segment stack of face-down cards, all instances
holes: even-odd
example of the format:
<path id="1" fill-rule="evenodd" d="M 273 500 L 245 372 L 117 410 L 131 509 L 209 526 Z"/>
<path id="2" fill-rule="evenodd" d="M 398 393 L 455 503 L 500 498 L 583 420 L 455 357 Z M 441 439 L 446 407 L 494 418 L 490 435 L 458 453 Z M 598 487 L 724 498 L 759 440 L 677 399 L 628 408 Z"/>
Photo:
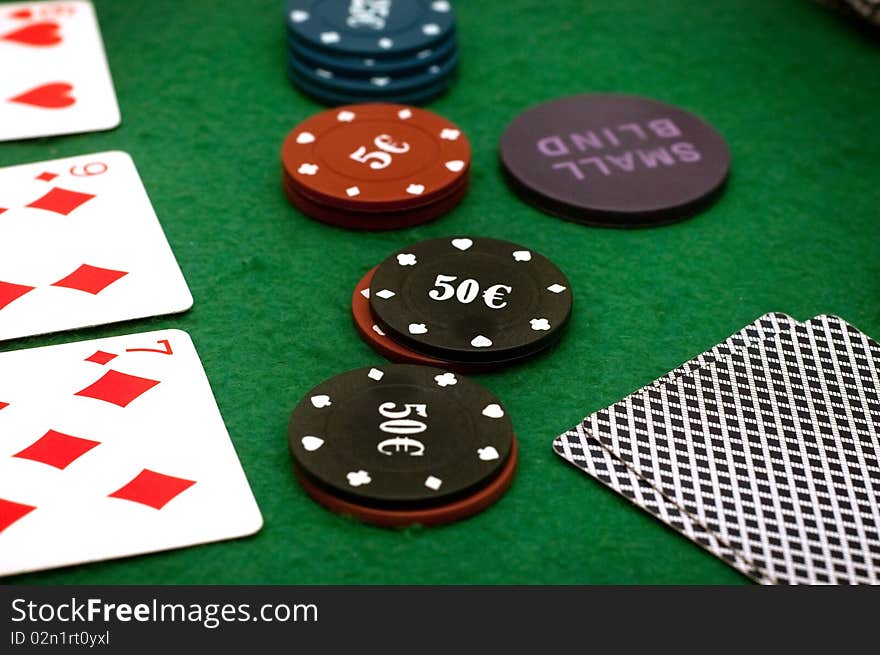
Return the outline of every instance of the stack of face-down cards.
<path id="1" fill-rule="evenodd" d="M 592 414 L 552 442 L 557 454 L 761 584 L 880 584 L 880 344 L 840 318 L 823 314 L 801 324 L 785 314 L 767 314 L 716 346 L 613 405 Z"/>

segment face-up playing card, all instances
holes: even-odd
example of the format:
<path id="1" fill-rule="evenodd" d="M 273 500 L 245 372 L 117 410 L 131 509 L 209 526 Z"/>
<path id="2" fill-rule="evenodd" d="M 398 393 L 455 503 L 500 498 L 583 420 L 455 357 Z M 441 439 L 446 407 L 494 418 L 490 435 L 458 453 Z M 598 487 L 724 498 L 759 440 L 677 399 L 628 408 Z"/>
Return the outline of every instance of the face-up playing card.
<path id="1" fill-rule="evenodd" d="M 0 169 L 0 340 L 185 311 L 192 306 L 192 297 L 160 225 L 131 158 L 124 152 L 107 152 Z"/>
<path id="2" fill-rule="evenodd" d="M 794 324 L 691 373 L 596 413 L 583 428 L 644 480 L 757 567 L 769 580 L 780 583 L 880 583 L 880 386 L 880 345 L 841 319 L 822 315 L 804 324 Z"/>
<path id="3" fill-rule="evenodd" d="M 700 524 L 638 475 L 588 433 L 585 426 L 590 424 L 595 414 L 556 438 L 553 444 L 554 450 L 566 460 L 647 511 L 666 524 L 755 580 L 762 583 L 770 582 L 755 566 L 711 531 Z M 777 313 L 764 315 L 727 339 L 671 371 L 630 396 L 636 396 L 661 386 L 740 349 L 753 340 L 760 340 L 777 331 L 781 325 L 792 325 L 795 320 L 786 315 Z"/>
<path id="4" fill-rule="evenodd" d="M 0 4 L 0 137 L 0 141 L 112 129 L 120 124 L 120 114 L 94 9 L 90 2 L 79 1 Z"/>
<path id="5" fill-rule="evenodd" d="M 0 576 L 152 552 L 249 535 L 261 529 L 262 518 L 228 434 L 192 342 L 185 332 L 168 330 L 0 354 Z"/>

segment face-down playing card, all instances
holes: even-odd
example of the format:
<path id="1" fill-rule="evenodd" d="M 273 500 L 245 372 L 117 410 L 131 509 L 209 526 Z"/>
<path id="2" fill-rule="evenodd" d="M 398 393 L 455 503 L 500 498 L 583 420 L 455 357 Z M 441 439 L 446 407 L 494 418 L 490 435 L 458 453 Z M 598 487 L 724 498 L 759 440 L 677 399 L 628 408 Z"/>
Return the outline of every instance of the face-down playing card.
<path id="1" fill-rule="evenodd" d="M 90 2 L 74 1 L 0 4 L 0 137 L 1 141 L 112 129 L 120 123 L 120 114 L 94 9 Z"/>
<path id="2" fill-rule="evenodd" d="M 803 324 L 794 324 L 692 373 L 596 413 L 584 426 L 588 433 L 699 524 L 714 533 L 772 581 L 779 583 L 880 583 L 880 468 L 878 462 L 880 419 L 878 368 L 880 345 L 838 317 L 819 316 Z"/>
<path id="3" fill-rule="evenodd" d="M 107 152 L 0 169 L 0 340 L 46 333 L 184 311 L 192 307 L 192 297 L 129 154 L 121 152 Z"/>
<path id="4" fill-rule="evenodd" d="M 751 563 L 712 532 L 703 526 L 641 478 L 588 433 L 584 426 L 590 424 L 592 415 L 555 439 L 553 445 L 555 451 L 566 460 L 647 511 L 666 524 L 753 579 L 762 583 L 772 583 Z M 752 340 L 761 339 L 778 330 L 780 325 L 791 325 L 795 320 L 784 314 L 774 313 L 764 315 L 727 339 L 676 368 L 630 396 L 640 395 L 736 351 Z"/>
<path id="5" fill-rule="evenodd" d="M 216 404 L 192 341 L 184 331 L 167 330 L 0 354 L 0 576 L 152 552 L 250 535 L 261 528 L 262 518 Z"/>

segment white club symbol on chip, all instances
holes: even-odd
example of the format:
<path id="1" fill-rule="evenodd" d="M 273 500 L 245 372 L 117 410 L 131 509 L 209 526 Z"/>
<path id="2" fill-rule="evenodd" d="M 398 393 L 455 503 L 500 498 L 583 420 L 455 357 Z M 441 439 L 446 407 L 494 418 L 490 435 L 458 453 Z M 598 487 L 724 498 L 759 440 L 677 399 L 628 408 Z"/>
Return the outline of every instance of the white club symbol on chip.
<path id="1" fill-rule="evenodd" d="M 410 253 L 401 253 L 397 255 L 397 261 L 399 265 L 404 266 L 413 266 L 417 264 L 417 259 L 415 255 Z"/>
<path id="2" fill-rule="evenodd" d="M 435 381 L 439 386 L 444 387 L 456 385 L 458 381 L 455 375 L 451 372 L 447 372 L 442 374 L 435 376 Z"/>
<path id="3" fill-rule="evenodd" d="M 321 394 L 310 397 L 312 398 L 310 400 L 314 407 L 320 409 L 332 405 L 331 399 L 329 395 Z"/>
<path id="4" fill-rule="evenodd" d="M 349 472 L 347 475 L 347 479 L 350 486 L 357 487 L 371 483 L 371 478 L 367 472 L 363 470 L 359 470 L 355 472 Z"/>
<path id="5" fill-rule="evenodd" d="M 530 324 L 533 331 L 546 331 L 551 329 L 551 326 L 547 318 L 536 318 L 530 320 Z"/>
<path id="6" fill-rule="evenodd" d="M 318 173 L 319 168 L 316 164 L 308 163 L 302 163 L 298 169 L 299 174 L 312 176 Z"/>
<path id="7" fill-rule="evenodd" d="M 419 335 L 427 333 L 428 329 L 424 323 L 411 323 L 408 327 L 409 333 L 415 335 Z"/>
<path id="8" fill-rule="evenodd" d="M 440 134 L 440 138 L 447 140 L 454 141 L 458 139 L 461 134 L 460 130 L 451 128 L 444 128 Z"/>

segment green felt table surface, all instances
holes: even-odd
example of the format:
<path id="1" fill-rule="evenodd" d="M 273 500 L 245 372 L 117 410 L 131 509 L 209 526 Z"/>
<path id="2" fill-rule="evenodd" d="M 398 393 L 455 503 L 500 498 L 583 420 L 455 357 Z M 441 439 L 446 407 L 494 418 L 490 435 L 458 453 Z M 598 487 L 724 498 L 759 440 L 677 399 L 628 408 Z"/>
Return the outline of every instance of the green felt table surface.
<path id="1" fill-rule="evenodd" d="M 871 335 L 880 336 L 880 134 L 880 45 L 810 0 L 464 0 L 457 3 L 462 71 L 451 93 L 428 106 L 462 126 L 473 145 L 472 189 L 461 207 L 432 225 L 391 233 L 355 233 L 313 222 L 289 206 L 280 190 L 280 144 L 292 126 L 320 109 L 286 81 L 283 3 L 278 0 L 229 3 L 204 0 L 99 0 L 96 4 L 124 121 L 111 132 L 0 144 L 0 165 L 119 149 L 132 154 L 196 300 L 190 313 L 0 344 L 1 351 L 175 326 L 191 333 L 266 523 L 252 538 L 6 579 L 25 583 L 270 583 L 313 584 L 748 583 L 743 576 L 555 456 L 550 443 L 559 432 L 721 340 L 762 313 L 782 310 L 802 320 L 820 313 L 836 313 Z M 514 486 L 496 506 L 470 520 L 439 528 L 392 531 L 362 525 L 327 511 L 307 498 L 292 476 L 285 431 L 291 409 L 312 386 L 340 372 L 384 361 L 360 341 L 351 323 L 350 296 L 357 279 L 389 253 L 410 242 L 454 233 L 510 239 L 547 255 L 567 273 L 574 289 L 575 309 L 569 332 L 554 351 L 512 369 L 477 377 L 506 403 L 521 442 L 521 458 Z M 506 124 L 524 108 L 553 97 L 593 91 L 641 94 L 681 106 L 707 119 L 727 138 L 733 153 L 732 179 L 720 203 L 695 218 L 672 226 L 627 231 L 586 227 L 550 217 L 521 203 L 507 190 L 497 167 L 497 143 Z"/>

